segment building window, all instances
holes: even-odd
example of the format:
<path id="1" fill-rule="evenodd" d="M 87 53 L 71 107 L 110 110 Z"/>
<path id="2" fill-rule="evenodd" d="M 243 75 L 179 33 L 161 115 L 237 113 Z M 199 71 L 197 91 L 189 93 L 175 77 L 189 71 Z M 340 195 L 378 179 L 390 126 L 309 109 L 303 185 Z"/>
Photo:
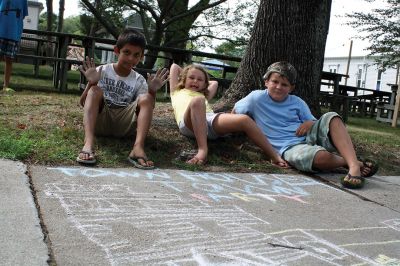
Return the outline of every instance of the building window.
<path id="1" fill-rule="evenodd" d="M 379 91 L 381 90 L 381 82 L 382 72 L 384 72 L 380 69 L 378 69 L 378 72 L 376 86 L 376 90 Z"/>
<path id="2" fill-rule="evenodd" d="M 329 72 L 336 73 L 338 72 L 338 69 L 339 65 L 329 65 Z"/>
<path id="3" fill-rule="evenodd" d="M 363 72 L 364 66 L 363 64 L 359 64 L 358 67 L 357 73 L 356 76 L 357 80 L 356 83 L 356 87 L 362 87 L 363 83 L 362 80 L 363 76 Z"/>

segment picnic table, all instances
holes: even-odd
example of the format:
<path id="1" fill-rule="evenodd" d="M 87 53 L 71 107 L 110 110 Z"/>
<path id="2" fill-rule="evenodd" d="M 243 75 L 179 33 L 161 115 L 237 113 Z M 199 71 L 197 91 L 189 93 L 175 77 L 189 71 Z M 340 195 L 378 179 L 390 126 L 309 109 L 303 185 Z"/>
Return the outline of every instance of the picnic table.
<path id="1" fill-rule="evenodd" d="M 322 105 L 329 106 L 330 111 L 338 112 L 342 117 L 344 121 L 347 121 L 348 117 L 350 102 L 354 100 L 355 97 L 347 95 L 348 94 L 340 90 L 340 82 L 343 77 L 348 78 L 349 76 L 347 75 L 331 72 L 322 71 L 321 76 L 321 85 L 325 85 L 329 87 L 333 87 L 333 92 L 325 92 L 321 91 L 320 96 Z"/>
<path id="2" fill-rule="evenodd" d="M 375 90 L 366 88 L 362 88 L 344 85 L 339 85 L 340 94 L 346 95 L 350 95 L 354 97 L 350 104 L 349 108 L 352 112 L 360 114 L 362 116 L 368 115 L 372 117 L 376 114 L 376 110 L 378 103 L 388 103 L 390 98 L 392 94 L 391 92 Z"/>
<path id="3" fill-rule="evenodd" d="M 340 80 L 344 77 L 347 78 L 350 76 L 343 74 L 338 74 L 340 73 L 322 71 L 321 76 L 321 85 L 333 86 L 333 95 L 342 95 L 340 92 L 339 83 L 342 81 Z"/>
<path id="4" fill-rule="evenodd" d="M 393 121 L 395 107 L 395 103 L 398 89 L 398 85 L 396 84 L 387 84 L 391 86 L 391 91 L 389 101 L 383 102 L 378 102 L 377 107 L 377 111 L 376 120 L 382 122 L 392 123 Z M 400 119 L 397 119 L 397 123 L 400 123 Z"/>

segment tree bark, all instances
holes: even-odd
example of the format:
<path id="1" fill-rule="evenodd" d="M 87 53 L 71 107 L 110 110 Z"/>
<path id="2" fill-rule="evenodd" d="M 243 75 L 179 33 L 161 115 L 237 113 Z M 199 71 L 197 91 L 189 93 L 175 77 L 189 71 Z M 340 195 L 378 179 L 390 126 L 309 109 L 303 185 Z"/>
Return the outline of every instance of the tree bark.
<path id="1" fill-rule="evenodd" d="M 65 0 L 60 0 L 59 3 L 59 10 L 58 23 L 57 32 L 62 32 L 63 30 L 64 15 L 65 5 Z"/>
<path id="2" fill-rule="evenodd" d="M 46 30 L 48 31 L 52 31 L 53 13 L 53 0 L 46 0 L 47 14 L 47 26 Z M 49 34 L 47 37 L 48 42 L 46 44 L 46 56 L 51 57 L 53 56 L 53 45 L 51 44 L 52 38 Z"/>
<path id="3" fill-rule="evenodd" d="M 95 36 L 95 33 L 98 26 L 98 21 L 96 19 L 92 19 L 91 25 L 90 27 L 89 36 Z M 96 10 L 98 9 L 100 4 L 100 0 L 96 0 L 94 4 L 94 6 Z"/>
<path id="4" fill-rule="evenodd" d="M 47 16 L 47 29 L 45 30 L 50 31 L 52 31 L 52 24 L 53 8 L 53 1 L 51 0 L 46 0 Z"/>
<path id="5" fill-rule="evenodd" d="M 296 87 L 293 93 L 304 99 L 310 107 L 314 115 L 320 116 L 320 111 L 318 95 L 326 41 L 329 27 L 329 23 L 332 0 L 294 0 L 290 1 L 272 0 L 261 0 L 257 16 L 247 48 L 237 73 L 231 85 L 214 107 L 216 111 L 228 110 L 232 108 L 235 102 L 244 97 L 253 90 L 264 88 L 262 77 L 265 73 L 268 66 L 277 61 L 287 61 L 294 65 L 298 72 Z"/>

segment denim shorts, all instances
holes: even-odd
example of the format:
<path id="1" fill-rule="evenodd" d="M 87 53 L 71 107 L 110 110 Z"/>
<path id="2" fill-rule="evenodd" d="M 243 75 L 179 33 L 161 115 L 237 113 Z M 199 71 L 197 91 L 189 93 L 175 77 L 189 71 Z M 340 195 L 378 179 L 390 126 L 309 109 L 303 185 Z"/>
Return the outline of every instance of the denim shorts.
<path id="1" fill-rule="evenodd" d="M 220 136 L 214 131 L 213 126 L 213 122 L 216 117 L 222 113 L 206 113 L 207 131 L 207 138 L 213 140 L 218 138 Z M 185 136 L 189 137 L 194 138 L 195 136 L 192 130 L 191 130 L 185 125 L 184 120 L 183 118 L 178 125 L 180 133 Z"/>
<path id="2" fill-rule="evenodd" d="M 306 137 L 306 141 L 292 146 L 287 149 L 283 154 L 283 158 L 291 164 L 291 165 L 299 170 L 307 172 L 316 172 L 312 167 L 315 156 L 317 152 L 321 151 L 336 152 L 336 148 L 331 142 L 329 132 L 329 128 L 330 122 L 332 118 L 337 117 L 341 118 L 337 113 L 333 112 L 329 112 L 322 115 L 320 119 L 315 122 L 311 129 L 308 133 Z"/>

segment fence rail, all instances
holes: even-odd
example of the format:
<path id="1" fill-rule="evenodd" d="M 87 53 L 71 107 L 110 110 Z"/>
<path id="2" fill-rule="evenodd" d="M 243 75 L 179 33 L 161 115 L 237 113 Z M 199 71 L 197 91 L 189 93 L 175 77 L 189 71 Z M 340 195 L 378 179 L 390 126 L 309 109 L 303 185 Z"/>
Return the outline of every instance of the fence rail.
<path id="1" fill-rule="evenodd" d="M 37 76 L 39 68 L 40 62 L 52 62 L 53 66 L 53 82 L 54 88 L 60 91 L 67 91 L 67 85 L 66 79 L 68 70 L 72 64 L 81 65 L 81 60 L 67 58 L 68 50 L 72 47 L 77 47 L 83 49 L 84 53 L 83 58 L 87 56 L 94 57 L 95 51 L 103 51 L 112 53 L 113 49 L 112 46 L 116 44 L 116 39 L 109 39 L 56 32 L 43 31 L 24 29 L 21 43 L 22 53 L 17 54 L 17 58 L 30 59 L 34 65 L 34 75 Z M 231 62 L 240 62 L 241 58 L 204 52 L 187 50 L 165 47 L 160 47 L 152 45 L 146 45 L 146 51 L 156 51 L 158 58 L 164 59 L 167 63 L 166 68 L 172 63 L 172 57 L 164 56 L 169 53 L 181 54 L 189 60 L 185 63 L 198 62 L 192 59 L 194 56 L 230 61 Z M 228 65 L 226 66 L 222 65 L 222 84 L 229 84 L 230 82 L 226 77 L 226 73 L 232 72 L 235 73 L 237 68 Z M 137 71 L 143 74 L 153 70 L 141 68 Z M 84 83 L 84 77 L 81 75 L 81 83 Z M 145 53 L 145 56 L 152 56 L 152 55 Z M 164 55 L 160 54 L 157 52 L 164 52 Z M 212 64 L 202 63 L 206 65 Z"/>

